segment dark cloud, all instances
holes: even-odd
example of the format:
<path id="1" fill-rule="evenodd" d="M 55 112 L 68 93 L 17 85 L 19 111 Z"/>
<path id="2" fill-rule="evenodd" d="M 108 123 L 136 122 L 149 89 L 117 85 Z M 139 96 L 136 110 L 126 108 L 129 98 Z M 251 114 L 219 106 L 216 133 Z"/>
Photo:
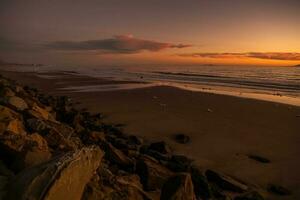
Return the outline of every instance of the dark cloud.
<path id="1" fill-rule="evenodd" d="M 180 54 L 180 56 L 188 57 L 192 57 L 211 58 L 256 58 L 260 59 L 277 60 L 285 60 L 296 61 L 300 61 L 300 53 L 280 52 L 250 52 L 246 53 L 198 53 L 184 54 Z"/>
<path id="2" fill-rule="evenodd" d="M 77 50 L 81 51 L 88 50 L 94 50 L 98 51 L 102 53 L 123 53 L 125 54 L 138 53 L 142 51 L 150 51 L 154 52 L 169 48 L 185 48 L 191 45 L 179 44 L 175 44 L 159 42 L 154 41 L 135 38 L 129 35 L 119 35 L 121 36 L 116 36 L 112 38 L 106 39 L 95 40 L 79 41 L 59 41 L 53 42 L 46 44 L 47 48 L 59 50 Z"/>

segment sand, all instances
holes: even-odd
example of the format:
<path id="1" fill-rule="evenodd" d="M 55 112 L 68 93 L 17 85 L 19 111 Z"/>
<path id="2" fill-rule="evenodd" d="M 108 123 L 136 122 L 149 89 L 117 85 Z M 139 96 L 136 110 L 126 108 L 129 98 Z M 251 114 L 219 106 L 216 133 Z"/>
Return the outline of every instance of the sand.
<path id="1" fill-rule="evenodd" d="M 87 93 L 83 92 L 62 92 L 59 88 L 76 84 L 82 84 L 88 80 L 88 84 L 112 84 L 117 83 L 112 80 L 94 79 L 80 76 L 66 75 L 62 78 L 47 79 L 37 76 L 33 73 L 1 72 L 0 73 L 21 83 L 36 87 L 53 94 L 68 95 L 81 102 L 80 106 L 88 108 L 90 111 L 103 113 L 107 116 L 106 121 L 125 124 L 124 131 L 130 133 L 141 136 L 149 140 L 166 140 L 177 153 L 184 154 L 193 158 L 204 168 L 214 168 L 239 178 L 247 182 L 265 188 L 270 182 L 282 185 L 293 191 L 293 195 L 284 199 L 300 199 L 300 161 L 299 157 L 300 151 L 300 107 L 282 104 L 223 95 L 195 92 L 164 86 L 137 89 Z M 191 136 L 191 142 L 187 144 L 178 144 L 172 140 L 172 136 L 177 133 L 183 133 Z M 248 158 L 248 154 L 260 155 L 269 159 L 272 163 L 264 164 Z M 283 199 L 274 196 L 272 199 Z M 117 84 L 129 83 L 121 81 Z"/>

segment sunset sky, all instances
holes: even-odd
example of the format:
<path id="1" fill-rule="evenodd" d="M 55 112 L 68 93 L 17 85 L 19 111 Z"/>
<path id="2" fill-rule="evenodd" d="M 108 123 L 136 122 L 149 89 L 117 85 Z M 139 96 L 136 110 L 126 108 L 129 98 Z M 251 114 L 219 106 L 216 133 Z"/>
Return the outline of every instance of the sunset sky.
<path id="1" fill-rule="evenodd" d="M 0 0 L 0 59 L 12 62 L 75 65 L 105 65 L 156 64 L 223 64 L 246 65 L 293 65 L 300 64 L 300 0 L 164 0 L 27 0 Z"/>

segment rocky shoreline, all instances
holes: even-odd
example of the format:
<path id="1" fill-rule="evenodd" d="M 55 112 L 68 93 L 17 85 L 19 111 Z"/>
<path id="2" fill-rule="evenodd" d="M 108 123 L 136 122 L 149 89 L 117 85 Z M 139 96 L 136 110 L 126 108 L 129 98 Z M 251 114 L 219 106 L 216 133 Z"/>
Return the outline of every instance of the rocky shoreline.
<path id="1" fill-rule="evenodd" d="M 1 77 L 0 82 L 0 164 L 0 199 L 45 199 L 49 200 L 72 199 L 92 200 L 101 199 L 170 199 L 174 200 L 213 199 L 256 200 L 268 199 L 268 192 L 278 195 L 290 195 L 291 191 L 276 185 L 272 185 L 268 188 L 260 188 L 234 178 L 211 169 L 203 169 L 199 166 L 194 165 L 193 160 L 183 155 L 175 155 L 166 142 L 160 141 L 150 143 L 139 137 L 125 134 L 117 124 L 108 124 L 103 122 L 103 116 L 99 114 L 92 114 L 84 110 L 80 110 L 75 108 L 70 98 L 62 96 L 56 97 L 43 94 L 33 88 L 22 86 L 11 80 Z M 190 139 L 180 134 L 176 139 L 184 143 Z"/>

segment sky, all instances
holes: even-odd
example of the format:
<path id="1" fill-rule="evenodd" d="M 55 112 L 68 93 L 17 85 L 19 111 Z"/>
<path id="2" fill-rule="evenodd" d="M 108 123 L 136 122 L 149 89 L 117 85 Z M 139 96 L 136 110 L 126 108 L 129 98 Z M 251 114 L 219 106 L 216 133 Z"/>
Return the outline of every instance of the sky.
<path id="1" fill-rule="evenodd" d="M 120 65 L 175 64 L 179 65 L 194 64 L 267 65 L 274 65 L 283 66 L 300 64 L 300 0 L 294 0 L 156 0 L 33 0 L 0 0 L 0 59 L 11 62 L 26 63 L 36 63 L 62 65 Z"/>

